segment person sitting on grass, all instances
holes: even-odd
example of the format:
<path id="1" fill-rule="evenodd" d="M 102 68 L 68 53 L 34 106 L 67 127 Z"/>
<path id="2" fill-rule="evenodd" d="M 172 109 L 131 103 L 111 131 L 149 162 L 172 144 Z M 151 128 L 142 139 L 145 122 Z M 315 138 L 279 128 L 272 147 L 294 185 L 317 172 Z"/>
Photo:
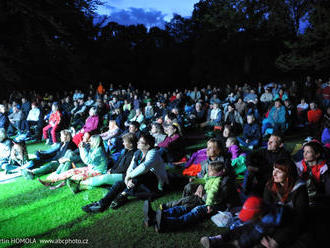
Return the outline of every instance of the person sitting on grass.
<path id="1" fill-rule="evenodd" d="M 313 207 L 325 206 L 329 203 L 330 195 L 330 180 L 328 167 L 327 162 L 325 157 L 326 155 L 322 146 L 318 141 L 313 140 L 303 145 L 303 159 L 296 164 L 298 171 L 299 176 L 306 180 L 310 204 Z"/>
<path id="2" fill-rule="evenodd" d="M 61 112 L 59 110 L 59 106 L 57 102 L 54 102 L 52 105 L 52 110 L 49 118 L 48 125 L 47 125 L 42 129 L 43 133 L 43 137 L 46 141 L 47 144 L 57 143 L 56 132 L 59 128 L 61 126 L 59 126 L 61 122 L 62 116 Z M 51 137 L 52 138 L 48 139 L 48 133 L 50 129 Z"/>
<path id="3" fill-rule="evenodd" d="M 180 229 L 191 224 L 200 222 L 200 221 L 213 215 L 219 210 L 225 211 L 228 208 L 239 206 L 240 202 L 233 177 L 231 173 L 227 171 L 231 169 L 225 167 L 224 163 L 216 161 L 208 164 L 208 172 L 201 181 L 194 195 L 188 196 L 176 201 L 161 205 L 162 209 L 156 211 L 152 210 L 150 201 L 145 201 L 144 208 L 144 222 L 145 226 L 150 226 L 154 224 L 155 230 L 158 232 L 176 230 Z"/>
<path id="4" fill-rule="evenodd" d="M 55 171 L 59 174 L 71 168 L 71 165 L 69 157 L 71 156 L 70 154 L 77 149 L 77 146 L 73 143 L 71 139 L 71 135 L 70 131 L 65 129 L 60 132 L 60 144 L 46 151 L 37 151 L 36 156 L 37 158 L 30 161 L 23 166 L 23 170 L 21 172 L 24 178 L 29 179 L 34 179 L 37 175 L 38 177 Z"/>
<path id="5" fill-rule="evenodd" d="M 206 237 L 202 237 L 200 241 L 203 247 L 207 248 L 216 247 L 261 247 L 269 247 L 273 248 L 280 247 L 279 238 L 284 239 L 286 241 L 295 241 L 288 235 L 281 236 L 283 228 L 291 228 L 291 217 L 290 212 L 286 207 L 278 205 L 270 206 L 264 202 L 262 198 L 254 196 L 249 196 L 243 204 L 242 210 L 238 213 L 239 221 L 235 222 L 228 231 L 216 236 Z"/>
<path id="6" fill-rule="evenodd" d="M 5 170 L 9 162 L 10 157 L 11 153 L 12 146 L 12 142 L 7 136 L 6 130 L 4 128 L 0 128 L 0 170 Z"/>
<path id="7" fill-rule="evenodd" d="M 106 173 L 108 162 L 102 141 L 101 137 L 98 135 L 91 136 L 89 141 L 90 145 L 90 149 L 87 149 L 87 143 L 83 142 L 79 145 L 79 149 L 80 157 L 83 162 L 86 166 L 79 168 L 74 168 L 59 174 L 55 172 L 51 174 L 44 180 L 38 179 L 40 183 L 46 186 L 50 186 L 55 183 L 61 181 L 68 179 L 66 182 L 70 185 L 72 180 L 76 182 L 82 181 L 92 177 L 98 176 Z M 63 182 L 59 185 L 64 185 L 65 182 Z"/>
<path id="8" fill-rule="evenodd" d="M 19 169 L 23 167 L 22 166 L 28 162 L 28 155 L 25 142 L 24 140 L 20 141 L 13 140 L 13 144 L 9 161 L 5 168 L 5 170 L 6 174 L 10 174 L 19 172 Z"/>
<path id="9" fill-rule="evenodd" d="M 260 126 L 255 122 L 255 118 L 254 115 L 247 115 L 247 122 L 244 126 L 243 131 L 243 133 L 242 137 L 237 137 L 238 142 L 239 140 L 240 145 L 246 148 L 252 149 L 258 146 L 259 144 L 260 139 L 261 135 Z"/>
<path id="10" fill-rule="evenodd" d="M 72 139 L 73 141 L 77 146 L 77 148 L 82 140 L 84 133 L 88 132 L 89 133 L 90 133 L 97 130 L 99 123 L 99 117 L 97 114 L 97 110 L 95 107 L 91 107 L 89 111 L 89 116 L 86 120 L 84 125 L 80 130 Z"/>
<path id="11" fill-rule="evenodd" d="M 128 133 L 124 135 L 123 134 L 122 139 L 124 147 L 119 157 L 115 162 L 114 165 L 106 174 L 93 177 L 87 179 L 79 182 L 72 181 L 69 185 L 70 189 L 73 193 L 77 193 L 83 190 L 92 189 L 93 187 L 97 187 L 103 185 L 112 185 L 119 181 L 124 180 L 127 170 L 136 151 L 136 147 L 137 143 L 135 135 L 130 133 Z"/>
<path id="12" fill-rule="evenodd" d="M 154 138 L 149 134 L 143 133 L 140 138 L 137 146 L 138 150 L 135 154 L 127 171 L 126 174 L 125 180 L 117 182 L 111 187 L 107 195 L 97 202 L 92 203 L 82 207 L 82 210 L 88 213 L 93 213 L 102 212 L 109 208 L 114 209 L 118 208 L 127 202 L 127 198 L 129 195 L 144 199 L 154 197 L 160 195 L 164 188 L 164 184 L 168 182 L 167 174 L 164 163 L 156 148 L 154 148 Z"/>

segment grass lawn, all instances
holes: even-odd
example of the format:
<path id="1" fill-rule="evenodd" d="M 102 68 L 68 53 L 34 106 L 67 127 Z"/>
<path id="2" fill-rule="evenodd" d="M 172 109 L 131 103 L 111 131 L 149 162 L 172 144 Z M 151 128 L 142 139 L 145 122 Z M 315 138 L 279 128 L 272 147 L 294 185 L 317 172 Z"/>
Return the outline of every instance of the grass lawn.
<path id="1" fill-rule="evenodd" d="M 88 241 L 86 245 L 71 244 L 67 247 L 145 247 L 201 247 L 199 241 L 202 236 L 219 234 L 222 230 L 209 220 L 177 232 L 157 234 L 152 228 L 146 229 L 142 223 L 143 219 L 142 202 L 134 199 L 117 210 L 108 210 L 103 213 L 95 214 L 87 214 L 81 210 L 81 207 L 93 201 L 98 200 L 108 191 L 102 187 L 73 195 L 66 186 L 56 190 L 50 190 L 36 180 L 30 181 L 20 177 L 14 181 L 6 184 L 0 184 L 0 247 L 22 247 L 22 243 L 11 243 L 11 238 L 30 238 L 33 243 L 25 247 L 57 247 L 53 244 L 42 244 L 43 240 L 70 239 L 78 239 L 83 242 Z M 152 206 L 156 208 L 161 203 L 179 198 L 181 194 L 181 188 L 177 192 L 173 192 L 154 201 Z M 27 146 L 30 155 L 38 149 L 44 149 L 48 146 L 42 144 L 32 144 Z M 288 145 L 292 150 L 295 142 L 302 139 L 292 138 Z M 189 151 L 195 147 L 191 146 Z"/>

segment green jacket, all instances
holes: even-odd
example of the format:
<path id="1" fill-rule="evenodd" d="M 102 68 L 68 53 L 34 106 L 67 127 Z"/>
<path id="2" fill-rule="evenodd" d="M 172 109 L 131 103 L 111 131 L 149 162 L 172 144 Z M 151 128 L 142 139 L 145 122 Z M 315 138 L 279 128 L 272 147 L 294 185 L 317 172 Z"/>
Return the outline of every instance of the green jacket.
<path id="1" fill-rule="evenodd" d="M 220 190 L 220 186 L 221 180 L 220 176 L 210 177 L 206 175 L 207 176 L 204 176 L 205 181 L 205 185 L 204 188 L 206 192 L 206 205 L 209 206 L 215 205 L 220 203 L 219 200 L 221 198 L 220 195 L 221 191 Z"/>
<path id="2" fill-rule="evenodd" d="M 104 151 L 101 146 L 96 148 L 88 150 L 84 147 L 83 147 L 79 149 L 80 151 L 80 156 L 84 164 L 89 165 L 87 166 L 92 166 L 94 170 L 98 171 L 103 174 L 105 174 L 107 170 L 107 159 Z"/>

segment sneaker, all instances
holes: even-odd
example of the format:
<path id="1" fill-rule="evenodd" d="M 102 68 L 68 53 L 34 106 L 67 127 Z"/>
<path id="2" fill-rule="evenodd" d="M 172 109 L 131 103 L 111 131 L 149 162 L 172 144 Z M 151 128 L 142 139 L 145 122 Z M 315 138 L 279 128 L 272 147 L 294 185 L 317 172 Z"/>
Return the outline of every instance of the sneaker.
<path id="1" fill-rule="evenodd" d="M 161 232 L 163 231 L 162 215 L 162 210 L 157 210 L 156 213 L 156 222 L 154 227 L 156 232 L 160 233 Z"/>
<path id="2" fill-rule="evenodd" d="M 38 181 L 42 184 L 47 187 L 51 186 L 53 185 L 49 182 L 44 181 L 39 178 L 38 177 Z"/>
<path id="3" fill-rule="evenodd" d="M 75 194 L 79 192 L 80 192 L 79 186 L 80 186 L 79 182 L 75 182 L 74 180 L 68 179 L 66 180 L 66 184 L 69 188 L 73 194 Z"/>
<path id="4" fill-rule="evenodd" d="M 117 197 L 111 202 L 110 207 L 112 209 L 117 209 L 121 206 L 125 204 L 127 201 L 127 196 L 122 194 L 121 194 Z"/>
<path id="5" fill-rule="evenodd" d="M 27 169 L 23 169 L 21 172 L 22 176 L 26 179 L 33 180 L 35 176 L 31 170 Z"/>
<path id="6" fill-rule="evenodd" d="M 144 225 L 145 227 L 149 227 L 155 223 L 155 220 L 156 212 L 152 209 L 151 204 L 149 200 L 147 200 L 145 201 L 144 202 L 143 210 L 144 214 Z"/>
<path id="7" fill-rule="evenodd" d="M 106 208 L 102 206 L 101 205 L 99 202 L 94 202 L 96 203 L 89 204 L 83 207 L 82 206 L 82 210 L 86 212 L 87 213 L 97 213 L 102 212 L 106 210 Z"/>
<path id="8" fill-rule="evenodd" d="M 48 145 L 50 144 L 50 139 L 46 139 L 46 140 L 45 144 Z"/>
<path id="9" fill-rule="evenodd" d="M 211 246 L 211 245 L 210 241 L 208 237 L 205 236 L 201 238 L 200 242 L 204 248 L 210 248 Z"/>
<path id="10" fill-rule="evenodd" d="M 48 189 L 53 190 L 54 190 L 64 186 L 65 184 L 64 180 L 63 182 L 62 182 L 59 184 L 54 186 L 50 186 L 50 188 Z"/>
<path id="11" fill-rule="evenodd" d="M 222 245 L 224 243 L 222 239 L 222 235 L 216 235 L 218 236 L 208 237 L 205 236 L 201 238 L 200 243 L 201 243 L 203 247 L 208 248 L 214 247 L 218 247 Z"/>

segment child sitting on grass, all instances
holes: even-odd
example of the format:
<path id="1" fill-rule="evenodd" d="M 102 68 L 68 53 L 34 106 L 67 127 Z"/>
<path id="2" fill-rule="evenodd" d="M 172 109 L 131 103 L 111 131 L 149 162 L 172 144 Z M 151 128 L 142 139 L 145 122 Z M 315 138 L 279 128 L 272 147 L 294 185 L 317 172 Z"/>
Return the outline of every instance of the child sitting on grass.
<path id="1" fill-rule="evenodd" d="M 198 180 L 198 183 L 201 183 L 194 195 L 185 197 L 177 201 L 170 202 L 166 204 L 162 204 L 162 209 L 156 211 L 152 210 L 149 200 L 144 202 L 144 220 L 145 226 L 149 226 L 155 223 L 155 230 L 158 232 L 165 230 L 177 229 L 190 224 L 198 222 L 205 218 L 209 217 L 216 213 L 217 210 L 224 210 L 228 207 L 234 207 L 240 204 L 233 178 L 224 164 L 218 161 L 209 163 L 208 168 L 208 174 L 202 179 Z"/>

